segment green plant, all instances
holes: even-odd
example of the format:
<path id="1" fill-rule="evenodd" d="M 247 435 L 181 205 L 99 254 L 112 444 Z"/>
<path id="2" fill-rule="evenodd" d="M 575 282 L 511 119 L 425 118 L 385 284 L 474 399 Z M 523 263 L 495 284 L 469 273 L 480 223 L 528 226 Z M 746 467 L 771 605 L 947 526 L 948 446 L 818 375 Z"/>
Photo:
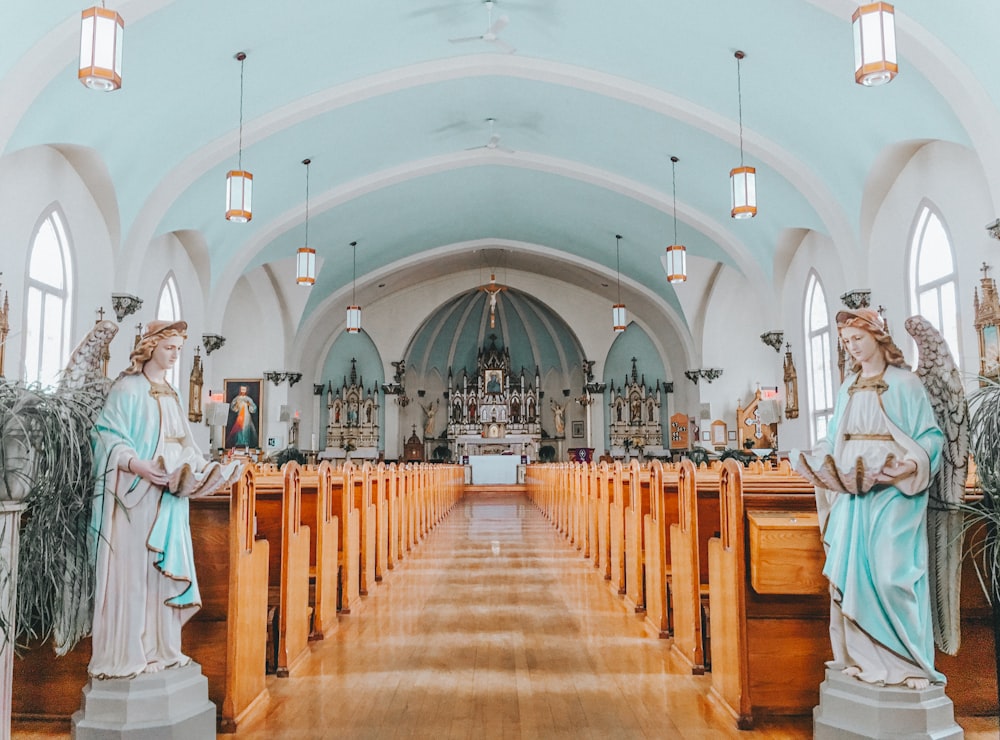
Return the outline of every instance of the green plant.
<path id="1" fill-rule="evenodd" d="M 93 488 L 90 430 L 95 417 L 105 400 L 105 382 L 85 383 L 79 388 L 48 389 L 0 378 L 0 499 L 22 496 L 26 506 L 21 522 L 15 640 L 17 644 L 53 637 L 57 652 L 63 654 L 89 632 L 94 577 L 87 543 Z M 10 638 L 10 625 L 3 625 L 6 637 Z"/>
<path id="2" fill-rule="evenodd" d="M 555 459 L 556 449 L 551 445 L 542 445 L 538 451 L 538 457 L 539 461 L 544 463 L 553 462 Z"/>
<path id="3" fill-rule="evenodd" d="M 272 461 L 280 467 L 286 463 L 293 460 L 301 465 L 308 464 L 307 456 L 296 447 L 288 447 L 272 456 Z"/>
<path id="4" fill-rule="evenodd" d="M 1000 677 L 1000 384 L 994 381 L 985 381 L 984 385 L 969 395 L 968 400 L 970 412 L 969 421 L 970 448 L 975 462 L 977 482 L 982 492 L 982 498 L 962 507 L 966 514 L 966 541 L 970 542 L 969 557 L 973 558 L 983 590 L 992 607 L 996 671 Z M 976 528 L 982 529 L 982 536 L 977 536 Z"/>
<path id="5" fill-rule="evenodd" d="M 687 457 L 691 460 L 693 464 L 697 467 L 703 464 L 708 464 L 709 458 L 709 453 L 705 448 L 699 447 L 695 447 L 687 453 Z"/>
<path id="6" fill-rule="evenodd" d="M 437 445 L 433 451 L 433 460 L 439 462 L 448 462 L 451 458 L 451 449 L 446 445 Z"/>
<path id="7" fill-rule="evenodd" d="M 756 455 L 748 451 L 729 448 L 726 448 L 720 455 L 720 462 L 730 458 L 734 459 L 741 463 L 744 467 L 748 466 L 751 462 L 757 459 Z"/>

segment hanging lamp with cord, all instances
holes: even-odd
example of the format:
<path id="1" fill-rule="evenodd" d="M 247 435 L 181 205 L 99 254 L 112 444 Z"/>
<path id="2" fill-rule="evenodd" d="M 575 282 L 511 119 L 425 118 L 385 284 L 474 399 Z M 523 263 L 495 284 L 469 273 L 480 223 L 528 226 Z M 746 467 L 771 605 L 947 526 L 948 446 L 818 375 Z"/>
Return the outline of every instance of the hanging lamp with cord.
<path id="1" fill-rule="evenodd" d="M 756 172 L 754 167 L 745 166 L 744 159 L 742 108 L 741 62 L 746 56 L 743 51 L 737 50 L 734 54 L 737 61 L 740 166 L 732 169 L 730 173 L 732 202 L 731 217 L 735 219 L 753 218 L 757 213 L 756 179 Z"/>
<path id="2" fill-rule="evenodd" d="M 676 165 L 679 160 L 677 156 L 671 156 L 672 168 L 673 214 L 674 239 L 672 244 L 666 248 L 666 270 L 668 282 L 673 283 L 685 282 L 687 278 L 686 263 L 686 248 L 678 240 L 676 197 Z"/>
<path id="3" fill-rule="evenodd" d="M 81 12 L 80 53 L 78 76 L 79 81 L 90 89 L 107 92 L 120 89 L 122 84 L 122 47 L 124 31 L 124 22 L 120 14 L 112 10 L 108 10 L 102 0 L 101 7 L 95 6 Z"/>
<path id="4" fill-rule="evenodd" d="M 615 333 L 620 333 L 626 331 L 627 321 L 627 313 L 625 304 L 621 300 L 620 257 L 620 242 L 622 238 L 621 234 L 616 234 L 616 261 L 617 283 L 617 302 L 613 306 L 612 316 L 613 320 L 613 329 Z"/>
<path id="5" fill-rule="evenodd" d="M 352 291 L 352 304 L 347 307 L 346 312 L 346 331 L 350 334 L 356 334 L 360 332 L 361 328 L 361 306 L 357 304 L 356 295 L 356 253 L 357 241 L 352 241 L 350 245 L 353 251 L 353 268 Z"/>
<path id="6" fill-rule="evenodd" d="M 309 166 L 312 160 L 307 158 L 301 161 L 306 169 L 305 223 L 305 236 L 304 245 L 297 250 L 297 262 L 296 281 L 298 285 L 311 286 L 315 284 L 316 270 L 316 250 L 309 247 Z"/>
<path id="7" fill-rule="evenodd" d="M 240 62 L 240 100 L 238 162 L 237 169 L 228 171 L 226 181 L 226 209 L 225 216 L 226 220 L 237 223 L 246 223 L 252 219 L 252 196 L 253 174 L 243 169 L 242 162 L 243 106 L 244 96 L 244 64 L 247 54 L 241 50 L 235 55 L 235 59 Z"/>

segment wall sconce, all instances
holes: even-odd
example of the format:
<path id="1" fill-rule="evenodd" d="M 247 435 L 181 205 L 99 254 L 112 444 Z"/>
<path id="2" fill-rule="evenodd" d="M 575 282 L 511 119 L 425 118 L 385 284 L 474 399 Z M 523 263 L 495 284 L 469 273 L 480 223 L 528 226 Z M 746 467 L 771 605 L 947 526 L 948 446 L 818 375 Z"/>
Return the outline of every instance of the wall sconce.
<path id="1" fill-rule="evenodd" d="M 719 368 L 705 368 L 701 369 L 693 369 L 685 371 L 683 375 L 697 385 L 700 379 L 704 379 L 710 383 L 722 376 L 723 369 Z M 672 392 L 672 383 L 671 390 L 667 392 Z"/>
<path id="2" fill-rule="evenodd" d="M 567 388 L 562 390 L 564 397 L 569 397 L 571 392 L 571 390 Z"/>
<path id="3" fill-rule="evenodd" d="M 720 368 L 705 368 L 700 371 L 701 377 L 705 379 L 710 383 L 721 376 L 724 370 Z"/>
<path id="4" fill-rule="evenodd" d="M 985 227 L 988 233 L 992 238 L 1000 240 L 1000 219 L 998 219 Z"/>
<path id="5" fill-rule="evenodd" d="M 765 345 L 769 346 L 777 352 L 780 352 L 781 347 L 783 340 L 783 330 L 771 330 L 760 335 L 760 339 Z"/>
<path id="6" fill-rule="evenodd" d="M 214 351 L 222 347 L 226 343 L 226 338 L 217 334 L 202 334 L 203 345 L 205 349 L 206 355 L 210 355 Z"/>
<path id="7" fill-rule="evenodd" d="M 410 402 L 410 399 L 404 394 L 396 396 L 396 402 L 401 408 L 405 408 Z"/>
<path id="8" fill-rule="evenodd" d="M 418 397 L 422 398 L 425 397 L 426 391 L 423 389 L 418 389 L 417 392 Z"/>
<path id="9" fill-rule="evenodd" d="M 871 289 L 855 289 L 840 296 L 843 303 L 847 308 L 854 310 L 870 306 L 870 301 Z"/>
<path id="10" fill-rule="evenodd" d="M 324 392 L 325 388 L 324 384 L 313 384 L 313 396 L 321 396 Z"/>
<path id="11" fill-rule="evenodd" d="M 136 296 L 122 293 L 112 293 L 112 306 L 119 323 L 126 317 L 136 312 L 142 305 L 144 301 Z"/>

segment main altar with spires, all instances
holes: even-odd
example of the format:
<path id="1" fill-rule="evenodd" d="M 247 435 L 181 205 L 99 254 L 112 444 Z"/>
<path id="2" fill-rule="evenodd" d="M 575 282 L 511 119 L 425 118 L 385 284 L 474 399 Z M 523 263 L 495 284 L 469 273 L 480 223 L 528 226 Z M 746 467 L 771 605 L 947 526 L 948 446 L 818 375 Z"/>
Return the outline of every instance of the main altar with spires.
<path id="1" fill-rule="evenodd" d="M 496 334 L 488 336 L 489 343 L 478 351 L 475 372 L 470 374 L 463 367 L 457 375 L 449 368 L 446 395 L 449 411 L 449 418 L 446 435 L 453 449 L 463 460 L 467 458 L 473 469 L 473 483 L 478 469 L 513 468 L 524 459 L 536 460 L 542 432 L 539 413 L 541 393 L 538 367 L 530 378 L 523 367 L 516 375 L 512 371 L 509 350 L 498 346 Z M 514 459 L 506 461 L 482 459 L 506 456 Z M 511 482 L 515 481 L 485 480 L 481 482 Z"/>

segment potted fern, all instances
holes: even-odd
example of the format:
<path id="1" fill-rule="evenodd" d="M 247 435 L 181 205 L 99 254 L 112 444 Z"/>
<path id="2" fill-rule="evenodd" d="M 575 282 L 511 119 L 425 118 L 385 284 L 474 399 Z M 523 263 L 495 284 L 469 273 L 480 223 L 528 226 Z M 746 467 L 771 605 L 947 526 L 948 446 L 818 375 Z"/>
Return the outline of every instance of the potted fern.
<path id="1" fill-rule="evenodd" d="M 982 494 L 980 500 L 964 505 L 967 530 L 983 529 L 983 536 L 967 538 L 974 543 L 969 553 L 976 565 L 976 570 L 987 599 L 991 603 L 996 667 L 998 679 L 998 700 L 1000 700 L 1000 383 L 990 380 L 983 380 L 984 385 L 969 395 L 970 419 L 969 423 L 970 445 L 975 465 L 978 484 Z"/>

